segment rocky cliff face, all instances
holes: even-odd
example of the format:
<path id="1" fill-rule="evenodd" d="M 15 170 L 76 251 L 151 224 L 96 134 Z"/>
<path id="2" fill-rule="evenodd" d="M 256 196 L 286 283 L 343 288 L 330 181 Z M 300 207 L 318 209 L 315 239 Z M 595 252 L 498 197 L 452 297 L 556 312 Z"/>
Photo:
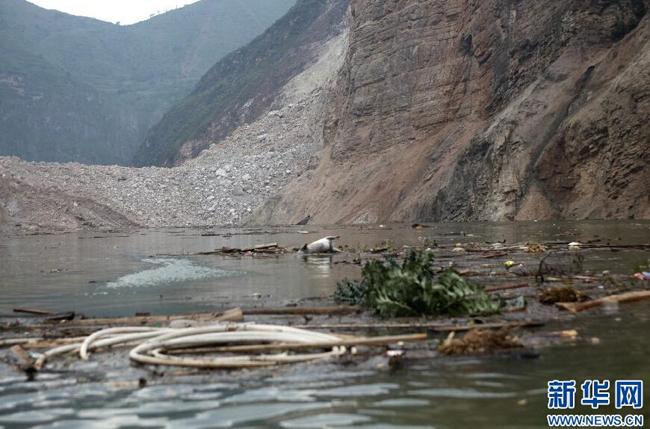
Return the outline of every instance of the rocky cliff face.
<path id="1" fill-rule="evenodd" d="M 650 168 L 650 124 L 650 26 L 647 0 L 570 0 L 566 2 L 497 0 L 409 1 L 352 0 L 349 51 L 339 79 L 337 95 L 324 131 L 326 144 L 316 168 L 293 181 L 281 194 L 256 213 L 255 222 L 286 223 L 312 215 L 315 222 L 375 222 L 425 220 L 476 220 L 650 217 Z"/>

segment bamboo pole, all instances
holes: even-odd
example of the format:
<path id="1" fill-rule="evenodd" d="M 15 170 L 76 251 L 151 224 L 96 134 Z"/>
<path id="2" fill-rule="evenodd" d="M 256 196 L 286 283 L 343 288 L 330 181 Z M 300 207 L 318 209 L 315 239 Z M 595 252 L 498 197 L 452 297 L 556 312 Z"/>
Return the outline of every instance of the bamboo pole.
<path id="1" fill-rule="evenodd" d="M 54 313 L 53 312 L 45 310 L 33 309 L 15 308 L 14 307 L 13 312 L 18 313 L 22 313 L 38 315 L 51 315 Z"/>
<path id="2" fill-rule="evenodd" d="M 556 303 L 556 306 L 563 308 L 572 312 L 577 313 L 609 303 L 623 303 L 641 301 L 641 300 L 650 299 L 650 291 L 637 291 L 617 295 L 613 295 L 602 298 L 581 303 Z"/>
<path id="3" fill-rule="evenodd" d="M 168 323 L 175 320 L 214 321 L 237 321 L 232 309 L 222 313 L 199 313 L 184 315 L 160 316 L 146 316 L 111 318 L 85 319 L 75 321 L 66 325 L 67 327 L 82 326 L 99 326 L 108 325 L 112 326 L 121 325 L 131 325 L 135 326 L 153 323 Z M 335 307 L 315 307 L 311 308 L 299 307 L 265 308 L 257 308 L 246 310 L 239 310 L 243 316 L 260 315 L 330 315 L 352 313 L 363 311 L 363 308 L 354 306 L 337 306 Z"/>
<path id="4" fill-rule="evenodd" d="M 411 342 L 419 342 L 428 340 L 427 334 L 414 334 L 410 335 L 386 336 L 365 338 L 343 339 L 335 341 L 322 341 L 307 343 L 275 344 L 251 345 L 245 345 L 216 347 L 204 350 L 203 352 L 216 353 L 261 353 L 273 351 L 292 350 L 305 350 L 310 349 L 339 347 L 343 346 L 348 347 L 356 346 L 377 347 L 386 346 L 391 344 Z M 185 353 L 191 353 L 194 351 L 186 348 Z M 177 349 L 174 354 L 181 353 Z"/>
<path id="5" fill-rule="evenodd" d="M 487 287 L 483 289 L 487 292 L 492 292 L 504 290 L 508 290 L 522 288 L 528 287 L 530 285 L 526 282 L 519 282 L 521 283 L 509 284 L 501 286 Z"/>
<path id="6" fill-rule="evenodd" d="M 401 323 L 367 324 L 340 324 L 318 325 L 296 325 L 292 327 L 302 329 L 324 330 L 328 329 L 357 330 L 380 329 L 424 329 L 441 332 L 466 331 L 473 329 L 494 329 L 524 327 L 539 327 L 545 324 L 541 321 L 520 321 L 497 323 L 474 324 L 468 325 L 448 325 L 433 323 Z"/>
<path id="7" fill-rule="evenodd" d="M 311 308 L 299 307 L 269 308 L 259 308 L 247 310 L 244 311 L 244 315 L 326 315 L 337 314 L 354 313 L 363 311 L 363 307 L 353 306 L 337 306 L 335 307 L 315 307 Z"/>
<path id="8" fill-rule="evenodd" d="M 5 347 L 17 345 L 24 345 L 33 342 L 43 341 L 45 339 L 38 337 L 40 338 L 20 338 L 10 339 L 0 340 L 0 347 Z"/>
<path id="9" fill-rule="evenodd" d="M 88 337 L 73 337 L 71 338 L 65 338 L 53 339 L 49 340 L 44 338 L 37 341 L 24 343 L 22 346 L 27 349 L 32 349 L 49 348 L 58 347 L 62 345 L 81 343 Z"/>

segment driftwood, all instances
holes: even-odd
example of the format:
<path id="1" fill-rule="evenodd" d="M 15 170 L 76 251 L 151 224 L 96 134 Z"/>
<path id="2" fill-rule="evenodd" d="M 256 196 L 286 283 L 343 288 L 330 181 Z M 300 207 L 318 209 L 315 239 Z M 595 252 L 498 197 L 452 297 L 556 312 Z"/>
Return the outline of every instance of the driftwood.
<path id="1" fill-rule="evenodd" d="M 30 380 L 33 380 L 33 376 L 37 371 L 35 363 L 37 362 L 29 354 L 21 345 L 15 345 L 10 349 L 12 354 L 18 359 L 17 369 L 27 374 Z"/>
<path id="2" fill-rule="evenodd" d="M 264 250 L 274 248 L 279 248 L 278 243 L 270 243 L 268 244 L 257 245 L 250 247 L 241 249 L 241 251 L 246 252 L 251 251 Z"/>
<path id="3" fill-rule="evenodd" d="M 242 309 L 239 307 L 232 309 L 228 310 L 221 314 L 218 318 L 219 321 L 224 322 L 243 322 L 244 316 Z"/>
<path id="4" fill-rule="evenodd" d="M 581 303 L 556 303 L 555 305 L 570 311 L 576 313 L 610 303 L 621 303 L 641 301 L 641 300 L 650 299 L 650 291 L 637 291 L 617 295 L 613 295 L 602 298 Z"/>
<path id="5" fill-rule="evenodd" d="M 363 311 L 363 307 L 353 306 L 337 306 L 335 307 L 315 307 L 311 308 L 297 307 L 271 308 L 261 308 L 246 310 L 244 311 L 244 315 L 330 315 L 351 313 L 355 313 Z"/>
<path id="6" fill-rule="evenodd" d="M 500 286 L 490 287 L 483 288 L 487 292 L 493 292 L 498 291 L 515 289 L 528 287 L 530 285 L 526 282 L 519 282 L 521 283 L 517 283 Z"/>
<path id="7" fill-rule="evenodd" d="M 30 349 L 51 348 L 69 344 L 74 344 L 79 343 L 84 341 L 86 337 L 72 337 L 70 338 L 62 338 L 49 340 L 44 338 L 40 339 L 34 339 L 38 341 L 30 341 L 22 344 L 23 348 Z"/>
<path id="8" fill-rule="evenodd" d="M 18 313 L 22 313 L 38 315 L 52 315 L 53 313 L 54 312 L 44 310 L 34 309 L 30 309 L 17 308 L 13 309 L 13 312 Z"/>
<path id="9" fill-rule="evenodd" d="M 33 366 L 35 361 L 23 347 L 19 345 L 14 345 L 10 350 L 12 354 L 20 360 L 21 365 Z"/>
<path id="10" fill-rule="evenodd" d="M 241 321 L 245 315 L 331 315 L 351 313 L 356 313 L 364 310 L 360 307 L 350 306 L 337 306 L 335 307 L 315 307 L 311 308 L 295 307 L 269 308 L 261 308 L 246 310 L 237 309 L 231 310 L 221 313 L 199 313 L 184 315 L 158 316 L 146 316 L 128 317 L 87 319 L 77 320 L 65 326 L 121 326 L 125 325 L 140 326 L 151 323 L 169 323 L 176 320 L 190 320 L 199 322 L 220 321 L 229 321 L 234 322 Z"/>
<path id="11" fill-rule="evenodd" d="M 37 342 L 42 341 L 45 339 L 38 337 L 40 338 L 19 338 L 0 340 L 0 347 L 7 347 L 17 345 L 24 345 L 33 342 Z"/>
<path id="12" fill-rule="evenodd" d="M 495 253 L 485 254 L 483 257 L 487 259 L 498 258 L 507 256 L 509 254 L 506 252 L 497 252 L 499 253 Z"/>
<path id="13" fill-rule="evenodd" d="M 363 338 L 343 339 L 336 341 L 305 343 L 279 344 L 244 345 L 217 347 L 202 350 L 198 350 L 204 353 L 261 353 L 273 351 L 290 350 L 304 350 L 324 348 L 323 349 L 342 346 L 349 347 L 355 346 L 376 347 L 387 346 L 391 344 L 411 342 L 419 342 L 427 340 L 427 334 L 415 334 L 411 335 L 387 336 Z M 196 353 L 197 349 L 190 350 L 176 350 L 173 354 L 190 353 Z"/>
<path id="14" fill-rule="evenodd" d="M 582 244 L 579 248 L 586 249 L 603 249 L 608 250 L 606 249 L 623 250 L 650 250 L 650 244 L 638 245 L 610 245 L 608 244 L 604 245 L 586 244 Z"/>
<path id="15" fill-rule="evenodd" d="M 75 316 L 75 312 L 67 312 L 63 313 L 58 313 L 45 316 L 44 315 L 45 320 L 54 321 L 69 321 L 74 320 Z"/>
<path id="16" fill-rule="evenodd" d="M 70 312 L 54 313 L 50 311 L 37 309 L 29 309 L 15 308 L 12 312 L 29 314 L 33 315 L 38 316 L 46 320 L 58 321 L 65 320 L 73 320 L 75 316 L 75 312 Z"/>
<path id="17" fill-rule="evenodd" d="M 243 313 L 240 308 L 236 308 L 220 313 L 198 313 L 186 315 L 156 316 L 141 316 L 129 317 L 107 318 L 87 319 L 77 320 L 66 326 L 103 326 L 108 325 L 113 326 L 130 325 L 139 326 L 151 323 L 169 323 L 176 320 L 209 321 L 221 321 L 238 322 L 243 320 Z"/>
<path id="18" fill-rule="evenodd" d="M 333 329 L 352 330 L 385 329 L 425 329 L 433 331 L 445 332 L 460 331 L 467 331 L 473 329 L 494 329 L 524 327 L 540 327 L 544 325 L 544 322 L 527 320 L 529 321 L 520 321 L 497 323 L 474 324 L 468 325 L 450 325 L 431 323 L 388 323 L 366 324 L 341 324 L 319 325 L 296 325 L 292 327 L 303 329 L 307 328 L 317 330 L 329 330 Z"/>
<path id="19" fill-rule="evenodd" d="M 242 255 L 251 253 L 254 254 L 267 254 L 271 255 L 276 254 L 282 254 L 296 251 L 294 250 L 296 249 L 278 246 L 278 243 L 270 243 L 244 248 L 230 248 L 225 246 L 220 249 L 216 249 L 212 251 L 193 253 L 191 255 L 201 256 L 220 255 Z"/>

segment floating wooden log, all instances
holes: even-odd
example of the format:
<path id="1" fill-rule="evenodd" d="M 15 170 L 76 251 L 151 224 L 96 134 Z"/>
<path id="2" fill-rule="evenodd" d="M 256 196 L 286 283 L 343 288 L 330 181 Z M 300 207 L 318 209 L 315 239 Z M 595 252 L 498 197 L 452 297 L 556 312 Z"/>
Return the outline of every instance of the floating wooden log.
<path id="1" fill-rule="evenodd" d="M 544 326 L 544 322 L 528 320 L 529 321 L 522 321 L 461 325 L 448 325 L 436 323 L 387 323 L 365 324 L 333 324 L 311 325 L 296 325 L 292 327 L 303 329 L 324 330 L 333 330 L 337 329 L 346 330 L 394 329 L 424 329 L 441 332 L 462 331 L 467 331 L 473 329 L 495 329 L 525 327 L 539 327 Z"/>
<path id="2" fill-rule="evenodd" d="M 581 312 L 593 308 L 601 306 L 605 304 L 612 303 L 616 304 L 621 303 L 633 302 L 650 299 L 650 291 L 635 291 L 637 292 L 632 292 L 609 296 L 581 303 L 556 303 L 555 305 L 575 313 Z"/>
<path id="3" fill-rule="evenodd" d="M 54 312 L 44 310 L 34 309 L 15 308 L 14 310 L 13 308 L 13 312 L 17 313 L 21 313 L 37 315 L 52 315 L 53 313 Z"/>
<path id="4" fill-rule="evenodd" d="M 158 316 L 151 316 L 86 319 L 76 320 L 66 326 L 114 326 L 131 325 L 136 326 L 157 323 L 169 323 L 176 320 L 190 320 L 199 322 L 222 321 L 238 322 L 242 320 L 243 316 L 258 315 L 329 315 L 353 313 L 363 312 L 363 308 L 355 306 L 336 306 L 334 307 L 292 307 L 270 308 L 257 308 L 245 310 L 232 309 L 222 313 L 199 313 L 184 315 Z"/>
<path id="5" fill-rule="evenodd" d="M 337 306 L 333 307 L 315 307 L 311 308 L 301 307 L 266 308 L 261 308 L 244 310 L 244 315 L 327 315 L 338 314 L 355 313 L 363 311 L 363 307 L 353 306 Z"/>
<path id="6" fill-rule="evenodd" d="M 498 291 L 515 289 L 528 287 L 530 285 L 526 282 L 519 282 L 521 283 L 506 284 L 508 285 L 489 287 L 483 289 L 487 292 L 494 292 Z"/>
<path id="7" fill-rule="evenodd" d="M 273 351 L 291 350 L 328 349 L 328 348 L 345 346 L 346 347 L 358 346 L 371 347 L 381 347 L 399 343 L 416 342 L 426 341 L 428 339 L 427 334 L 413 334 L 411 335 L 385 336 L 377 337 L 368 337 L 348 339 L 348 338 L 335 341 L 304 343 L 278 344 L 244 345 L 217 347 L 211 348 L 202 352 L 207 353 L 261 353 Z M 188 353 L 195 353 L 197 350 L 186 349 L 188 350 L 176 350 L 173 354 Z"/>

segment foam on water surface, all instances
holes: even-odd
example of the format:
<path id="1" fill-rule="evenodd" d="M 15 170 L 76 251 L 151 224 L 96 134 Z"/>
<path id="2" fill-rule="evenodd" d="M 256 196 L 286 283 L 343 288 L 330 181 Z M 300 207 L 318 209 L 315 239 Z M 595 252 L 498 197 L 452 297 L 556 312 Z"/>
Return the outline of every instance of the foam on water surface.
<path id="1" fill-rule="evenodd" d="M 147 258 L 142 261 L 144 262 L 157 265 L 160 267 L 145 270 L 123 276 L 114 281 L 107 283 L 106 286 L 113 289 L 118 288 L 149 287 L 166 284 L 200 280 L 212 278 L 233 276 L 237 273 L 216 268 L 201 266 L 188 259 L 158 258 Z"/>

